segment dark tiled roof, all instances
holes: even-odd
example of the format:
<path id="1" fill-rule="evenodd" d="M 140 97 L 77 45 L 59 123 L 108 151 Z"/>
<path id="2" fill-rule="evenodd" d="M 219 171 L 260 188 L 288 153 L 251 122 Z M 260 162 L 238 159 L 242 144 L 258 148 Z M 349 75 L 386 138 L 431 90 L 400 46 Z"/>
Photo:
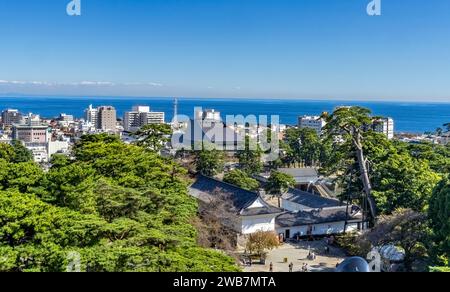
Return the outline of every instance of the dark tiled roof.
<path id="1" fill-rule="evenodd" d="M 205 142 L 214 143 L 221 146 L 226 145 L 241 145 L 245 140 L 243 136 L 237 133 L 232 129 L 221 122 L 204 122 L 200 120 L 190 120 L 187 128 L 184 133 L 177 133 L 177 139 L 181 142 L 186 144 Z"/>
<path id="2" fill-rule="evenodd" d="M 229 195 L 234 207 L 239 214 L 243 216 L 249 216 L 280 213 L 283 211 L 282 210 L 269 205 L 261 199 L 263 203 L 263 207 L 255 208 L 247 208 L 251 205 L 260 197 L 257 193 L 245 190 L 238 187 L 212 178 L 199 175 L 195 183 L 189 188 L 189 192 L 192 196 L 204 201 L 208 201 L 216 192 Z"/>
<path id="3" fill-rule="evenodd" d="M 281 215 L 276 218 L 276 225 L 279 227 L 288 227 L 309 225 L 316 224 L 326 223 L 339 222 L 345 221 L 347 217 L 346 212 L 346 205 L 341 207 L 330 208 L 322 209 L 318 209 L 307 211 L 292 212 L 286 213 Z M 360 210 L 354 206 L 349 210 L 349 215 L 348 220 L 353 220 L 362 219 L 361 213 L 357 212 Z"/>
<path id="4" fill-rule="evenodd" d="M 309 208 L 316 209 L 333 207 L 337 207 L 342 205 L 340 201 L 332 199 L 326 198 L 307 192 L 296 189 L 290 189 L 287 193 L 282 196 L 283 199 L 302 205 Z"/>
<path id="5" fill-rule="evenodd" d="M 316 182 L 319 178 L 319 176 L 317 172 L 314 168 L 281 168 L 277 171 L 293 176 L 297 183 L 305 183 Z"/>

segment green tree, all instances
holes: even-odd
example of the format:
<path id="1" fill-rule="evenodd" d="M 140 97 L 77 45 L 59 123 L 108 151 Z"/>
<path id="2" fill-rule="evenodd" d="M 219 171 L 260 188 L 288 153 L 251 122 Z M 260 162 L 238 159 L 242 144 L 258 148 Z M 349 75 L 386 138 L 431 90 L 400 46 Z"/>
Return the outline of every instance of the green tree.
<path id="1" fill-rule="evenodd" d="M 223 179 L 226 182 L 247 190 L 251 190 L 255 191 L 259 189 L 259 184 L 257 180 L 252 178 L 246 173 L 240 170 L 233 170 L 227 173 L 226 173 Z"/>
<path id="2" fill-rule="evenodd" d="M 381 161 L 374 163 L 372 174 L 372 180 L 375 188 L 373 194 L 380 212 L 384 214 L 391 214 L 395 209 L 402 208 L 406 208 L 421 212 L 425 211 L 428 205 L 428 201 L 436 184 L 439 180 L 439 176 L 431 170 L 427 162 L 413 159 L 408 153 L 390 153 L 387 157 L 383 157 Z"/>
<path id="3" fill-rule="evenodd" d="M 372 186 L 369 175 L 368 166 L 368 162 L 364 153 L 364 134 L 367 130 L 368 126 L 372 123 L 372 119 L 370 116 L 370 110 L 360 107 L 342 107 L 337 109 L 330 115 L 325 114 L 323 117 L 327 123 L 324 130 L 328 140 L 334 140 L 338 137 L 341 137 L 351 148 L 354 152 L 354 157 L 359 175 L 367 201 L 372 221 L 374 222 L 377 215 L 376 203 L 372 195 Z"/>
<path id="4" fill-rule="evenodd" d="M 234 261 L 223 253 L 197 246 L 197 231 L 191 223 L 197 215 L 198 207 L 195 199 L 189 196 L 187 188 L 186 172 L 171 160 L 163 158 L 156 153 L 135 145 L 125 145 L 116 136 L 102 135 L 90 135 L 81 138 L 74 148 L 73 159 L 55 163 L 46 174 L 34 162 L 13 163 L 0 158 L 0 194 L 0 248 L 0 271 L 66 271 L 72 251 L 81 255 L 81 270 L 94 272 L 163 271 L 197 272 L 202 271 L 238 271 Z"/>
<path id="5" fill-rule="evenodd" d="M 167 124 L 150 124 L 144 126 L 137 131 L 133 134 L 137 139 L 136 144 L 140 146 L 144 147 L 153 151 L 159 152 L 165 145 L 165 144 L 169 142 L 172 131 L 171 126 Z"/>
<path id="6" fill-rule="evenodd" d="M 450 258 L 450 190 L 450 179 L 447 175 L 436 187 L 430 200 L 429 215 L 431 222 L 431 226 L 433 230 L 433 240 L 435 243 L 434 251 L 435 257 L 435 261 L 439 264 L 446 264 L 450 268 L 448 261 Z M 442 260 L 438 260 L 439 257 Z"/>
<path id="7" fill-rule="evenodd" d="M 289 188 L 294 187 L 296 182 L 295 183 L 295 179 L 291 176 L 287 174 L 276 171 L 272 171 L 267 183 L 266 187 L 266 191 L 270 194 L 277 196 L 278 200 L 278 206 L 281 207 L 281 196 L 289 190 Z"/>
<path id="8" fill-rule="evenodd" d="M 244 149 L 236 152 L 236 157 L 238 158 L 239 162 L 240 169 L 245 172 L 249 175 L 257 174 L 261 172 L 263 168 L 263 164 L 261 160 L 263 152 L 257 142 L 250 138 L 251 137 L 246 136 L 245 141 L 245 145 Z"/>
<path id="9" fill-rule="evenodd" d="M 52 168 L 59 168 L 67 165 L 70 164 L 70 160 L 68 156 L 61 154 L 53 154 L 50 161 L 51 162 Z"/>
<path id="10" fill-rule="evenodd" d="M 434 171 L 439 173 L 444 174 L 450 173 L 450 145 L 443 145 L 428 143 L 409 144 L 403 143 L 398 143 L 398 147 L 404 149 L 409 152 L 411 156 L 417 159 L 426 161 Z"/>
<path id="11" fill-rule="evenodd" d="M 0 159 L 6 160 L 8 162 L 12 162 L 14 159 L 15 154 L 14 149 L 11 145 L 4 143 L 0 143 Z"/>
<path id="12" fill-rule="evenodd" d="M 314 129 L 306 128 L 291 128 L 286 130 L 285 137 L 286 142 L 289 147 L 288 149 L 288 153 L 293 156 L 291 160 L 302 164 L 306 166 L 315 166 L 319 164 L 319 162 L 323 155 L 324 150 L 320 138 L 317 133 Z"/>
<path id="13" fill-rule="evenodd" d="M 22 163 L 11 163 L 8 168 L 9 172 L 6 181 L 3 182 L 5 189 L 10 188 L 15 188 L 22 192 L 28 192 L 32 191 L 34 187 L 39 187 L 41 183 L 44 178 L 44 173 L 42 169 L 38 165 L 33 162 L 26 162 Z"/>
<path id="14" fill-rule="evenodd" d="M 195 160 L 196 170 L 202 174 L 206 176 L 212 177 L 223 171 L 224 163 L 223 152 L 212 147 L 205 146 L 202 151 L 197 151 Z"/>
<path id="15" fill-rule="evenodd" d="M 17 163 L 24 162 L 28 162 L 33 161 L 33 156 L 32 152 L 25 147 L 20 141 L 14 140 L 12 142 L 12 146 L 14 149 L 14 155 L 13 162 Z"/>

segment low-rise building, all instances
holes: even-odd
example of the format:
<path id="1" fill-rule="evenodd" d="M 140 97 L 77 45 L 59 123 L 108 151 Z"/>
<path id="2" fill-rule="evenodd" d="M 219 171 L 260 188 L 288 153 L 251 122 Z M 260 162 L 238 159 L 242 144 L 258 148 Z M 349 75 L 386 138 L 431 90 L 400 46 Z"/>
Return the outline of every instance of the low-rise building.
<path id="1" fill-rule="evenodd" d="M 325 198 L 302 191 L 291 189 L 288 194 L 282 198 L 282 208 L 275 207 L 266 202 L 261 194 L 245 190 L 218 180 L 200 175 L 189 189 L 190 195 L 204 202 L 208 202 L 212 196 L 227 194 L 239 219 L 235 230 L 241 235 L 246 235 L 261 231 L 272 231 L 284 239 L 309 236 L 321 236 L 338 234 L 365 229 L 368 223 L 363 218 L 360 208 L 352 205 L 343 205 L 339 201 Z"/>
<path id="2" fill-rule="evenodd" d="M 49 137 L 49 129 L 48 125 L 42 124 L 40 123 L 40 119 L 37 115 L 36 117 L 29 117 L 25 123 L 13 124 L 12 136 L 14 140 L 18 140 L 25 143 L 44 144 L 48 143 Z"/>
<path id="3" fill-rule="evenodd" d="M 34 160 L 39 163 L 43 162 L 47 162 L 49 157 L 47 150 L 48 143 L 50 139 L 50 129 L 48 125 L 41 123 L 41 120 L 39 116 L 30 114 L 22 120 L 21 124 L 13 124 L 12 137 L 15 140 L 17 140 L 23 143 L 25 147 L 33 153 Z"/>
<path id="4" fill-rule="evenodd" d="M 298 124 L 299 128 L 309 128 L 315 130 L 319 136 L 321 135 L 323 127 L 325 127 L 326 123 L 324 119 L 323 119 L 319 116 L 300 116 L 298 120 Z"/>
<path id="5" fill-rule="evenodd" d="M 277 171 L 288 175 L 293 177 L 296 183 L 295 187 L 300 190 L 309 191 L 312 185 L 318 182 L 320 178 L 318 173 L 315 168 L 278 168 Z M 268 179 L 271 175 L 269 171 L 255 176 L 256 179 L 263 183 L 267 183 Z"/>
<path id="6" fill-rule="evenodd" d="M 358 207 L 352 206 L 348 211 L 346 206 L 340 207 L 332 207 L 320 209 L 313 209 L 308 211 L 288 212 L 281 215 L 276 218 L 276 229 L 278 234 L 283 236 L 286 239 L 310 236 L 320 236 L 341 234 L 345 233 L 358 231 L 364 229 L 366 224 L 362 222 L 362 212 Z"/>
<path id="7" fill-rule="evenodd" d="M 269 205 L 258 193 L 245 190 L 233 185 L 211 178 L 200 175 L 194 184 L 189 189 L 189 193 L 194 197 L 204 202 L 209 202 L 212 196 L 223 194 L 228 195 L 231 201 L 238 220 L 235 220 L 239 223 L 235 226 L 235 230 L 242 235 L 251 234 L 258 231 L 271 231 L 275 232 L 275 217 L 283 212 L 283 210 Z"/>
<path id="8" fill-rule="evenodd" d="M 286 210 L 291 212 L 308 211 L 315 209 L 319 209 L 332 208 L 342 206 L 342 203 L 338 200 L 326 198 L 304 191 L 290 188 L 286 193 L 281 196 L 281 207 Z"/>
<path id="9" fill-rule="evenodd" d="M 49 141 L 47 148 L 48 157 L 50 158 L 55 154 L 68 154 L 70 149 L 70 144 L 68 140 L 58 140 L 54 141 Z"/>

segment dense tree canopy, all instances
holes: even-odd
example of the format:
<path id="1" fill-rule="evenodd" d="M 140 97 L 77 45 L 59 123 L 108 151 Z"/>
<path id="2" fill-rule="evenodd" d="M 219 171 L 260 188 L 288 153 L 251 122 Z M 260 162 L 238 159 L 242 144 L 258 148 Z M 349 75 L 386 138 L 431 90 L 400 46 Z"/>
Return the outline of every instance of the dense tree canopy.
<path id="1" fill-rule="evenodd" d="M 144 126 L 137 131 L 134 135 L 137 140 L 136 144 L 147 148 L 154 151 L 160 151 L 164 146 L 164 145 L 170 141 L 170 136 L 172 132 L 170 125 L 166 124 L 150 124 Z"/>
<path id="2" fill-rule="evenodd" d="M 279 195 L 285 193 L 290 188 L 295 186 L 295 179 L 291 176 L 287 174 L 280 172 L 276 171 L 272 171 L 267 183 L 266 188 L 266 189 L 270 194 Z"/>
<path id="3" fill-rule="evenodd" d="M 385 135 L 373 132 L 368 125 L 371 119 L 366 116 L 368 112 L 358 108 L 355 113 L 344 108 L 339 111 L 339 118 L 335 116 L 335 124 L 327 125 L 327 138 L 332 141 L 332 154 L 323 164 L 322 172 L 336 175 L 338 183 L 343 187 L 342 199 L 358 200 L 361 205 L 363 201 L 361 195 L 368 186 L 378 212 L 382 214 L 389 214 L 399 208 L 408 208 L 417 211 L 424 211 L 427 207 L 433 189 L 440 177 L 430 167 L 426 158 L 419 155 L 414 155 L 410 145 L 400 142 L 388 140 Z M 340 124 L 344 127 L 350 127 L 347 131 L 335 127 Z M 365 180 L 363 175 L 364 171 L 366 175 Z M 327 119 L 333 121 L 333 118 Z"/>
<path id="4" fill-rule="evenodd" d="M 434 191 L 430 201 L 429 216 L 433 230 L 433 239 L 436 245 L 434 252 L 437 258 L 441 259 L 441 264 L 445 264 L 450 267 L 447 262 L 450 258 L 450 178 L 447 176 L 440 182 Z"/>
<path id="5" fill-rule="evenodd" d="M 0 158 L 9 162 L 16 162 L 14 163 L 27 162 L 32 161 L 33 159 L 32 153 L 26 148 L 24 147 L 22 143 L 16 140 L 13 140 L 11 144 L 11 145 L 4 143 L 0 143 Z"/>
<path id="6" fill-rule="evenodd" d="M 240 170 L 233 170 L 227 173 L 226 173 L 223 179 L 226 182 L 247 190 L 254 190 L 252 191 L 258 190 L 259 186 L 258 180 L 254 179 L 244 172 Z"/>
<path id="7" fill-rule="evenodd" d="M 161 157 L 154 152 L 138 146 L 123 144 L 117 137 L 105 135 L 84 136 L 74 149 L 74 161 L 57 157 L 51 169 L 46 174 L 33 162 L 12 163 L 0 158 L 0 226 L 0 271 L 65 271 L 74 252 L 80 256 L 81 271 L 237 271 L 234 260 L 219 252 L 198 247 L 196 241 L 197 231 L 190 223 L 197 213 L 197 202 L 187 194 L 185 171 L 172 161 Z"/>
<path id="8" fill-rule="evenodd" d="M 254 175 L 260 173 L 263 169 L 263 164 L 261 160 L 263 152 L 257 142 L 250 138 L 251 137 L 245 136 L 245 146 L 243 150 L 237 151 L 236 156 L 239 161 L 240 169 L 245 172 L 249 175 Z"/>
<path id="9" fill-rule="evenodd" d="M 427 206 L 433 190 L 439 180 L 439 175 L 432 170 L 426 160 L 412 157 L 402 144 L 389 141 L 384 135 L 370 132 L 365 134 L 365 143 L 364 148 L 370 161 L 370 175 L 373 186 L 373 192 L 379 211 L 384 214 L 391 214 L 395 209 L 402 208 L 406 208 L 421 212 L 425 210 Z"/>
<path id="10" fill-rule="evenodd" d="M 326 160 L 327 143 L 323 143 L 316 131 L 316 130 L 308 128 L 291 128 L 287 130 L 286 129 L 284 149 L 286 152 L 285 161 L 287 164 L 300 163 L 306 166 L 318 166 L 320 162 Z"/>
<path id="11" fill-rule="evenodd" d="M 450 173 L 450 144 L 446 145 L 433 144 L 429 143 L 411 144 L 407 144 L 403 143 L 403 147 L 416 159 L 425 160 L 429 163 L 430 166 L 435 172 L 445 174 Z"/>
<path id="12" fill-rule="evenodd" d="M 270 194 L 274 196 L 277 196 L 278 200 L 278 207 L 281 207 L 281 196 L 286 193 L 289 189 L 295 186 L 295 179 L 291 176 L 287 174 L 280 172 L 276 171 L 272 171 L 270 176 L 265 187 L 266 191 Z"/>
<path id="13" fill-rule="evenodd" d="M 204 145 L 203 150 L 195 152 L 195 163 L 197 172 L 198 172 L 206 176 L 210 176 L 211 177 L 217 174 L 222 172 L 224 167 L 224 157 L 223 152 L 215 148 L 211 145 Z"/>

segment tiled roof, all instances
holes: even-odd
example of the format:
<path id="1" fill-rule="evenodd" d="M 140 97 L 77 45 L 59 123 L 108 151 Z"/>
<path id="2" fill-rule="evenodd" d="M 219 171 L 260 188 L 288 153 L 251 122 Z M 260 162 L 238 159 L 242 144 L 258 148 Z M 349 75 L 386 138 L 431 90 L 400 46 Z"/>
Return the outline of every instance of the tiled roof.
<path id="1" fill-rule="evenodd" d="M 278 169 L 279 172 L 287 174 L 291 176 L 295 179 L 297 183 L 311 183 L 309 182 L 315 183 L 319 178 L 319 176 L 317 172 L 314 168 L 282 168 Z"/>
<path id="2" fill-rule="evenodd" d="M 325 223 L 340 222 L 345 221 L 347 217 L 346 210 L 346 205 L 341 207 L 330 208 L 322 209 L 318 209 L 307 211 L 291 212 L 280 215 L 276 218 L 276 225 L 279 227 L 288 227 L 309 225 Z M 358 207 L 352 206 L 349 211 L 349 215 L 348 220 L 362 219 L 361 213 L 360 213 Z"/>
<path id="3" fill-rule="evenodd" d="M 248 191 L 238 187 L 212 178 L 199 175 L 194 184 L 189 188 L 189 192 L 192 196 L 204 201 L 210 200 L 213 195 L 218 192 L 229 195 L 237 212 L 242 216 L 249 216 L 281 213 L 282 210 L 269 205 L 261 199 L 263 203 L 263 207 L 253 208 L 249 208 L 260 196 L 255 192 Z"/>
<path id="4" fill-rule="evenodd" d="M 282 199 L 296 203 L 309 208 L 316 209 L 322 208 L 337 207 L 342 205 L 340 201 L 332 199 L 326 198 L 307 192 L 296 189 L 290 189 L 287 193 L 282 196 Z"/>
<path id="5" fill-rule="evenodd" d="M 231 128 L 220 122 L 203 123 L 202 121 L 196 120 L 189 120 L 187 129 L 182 133 L 177 133 L 177 139 L 181 142 L 187 145 L 194 143 L 207 142 L 217 144 L 218 146 L 231 145 L 241 145 L 245 140 L 243 135 L 237 133 Z"/>

